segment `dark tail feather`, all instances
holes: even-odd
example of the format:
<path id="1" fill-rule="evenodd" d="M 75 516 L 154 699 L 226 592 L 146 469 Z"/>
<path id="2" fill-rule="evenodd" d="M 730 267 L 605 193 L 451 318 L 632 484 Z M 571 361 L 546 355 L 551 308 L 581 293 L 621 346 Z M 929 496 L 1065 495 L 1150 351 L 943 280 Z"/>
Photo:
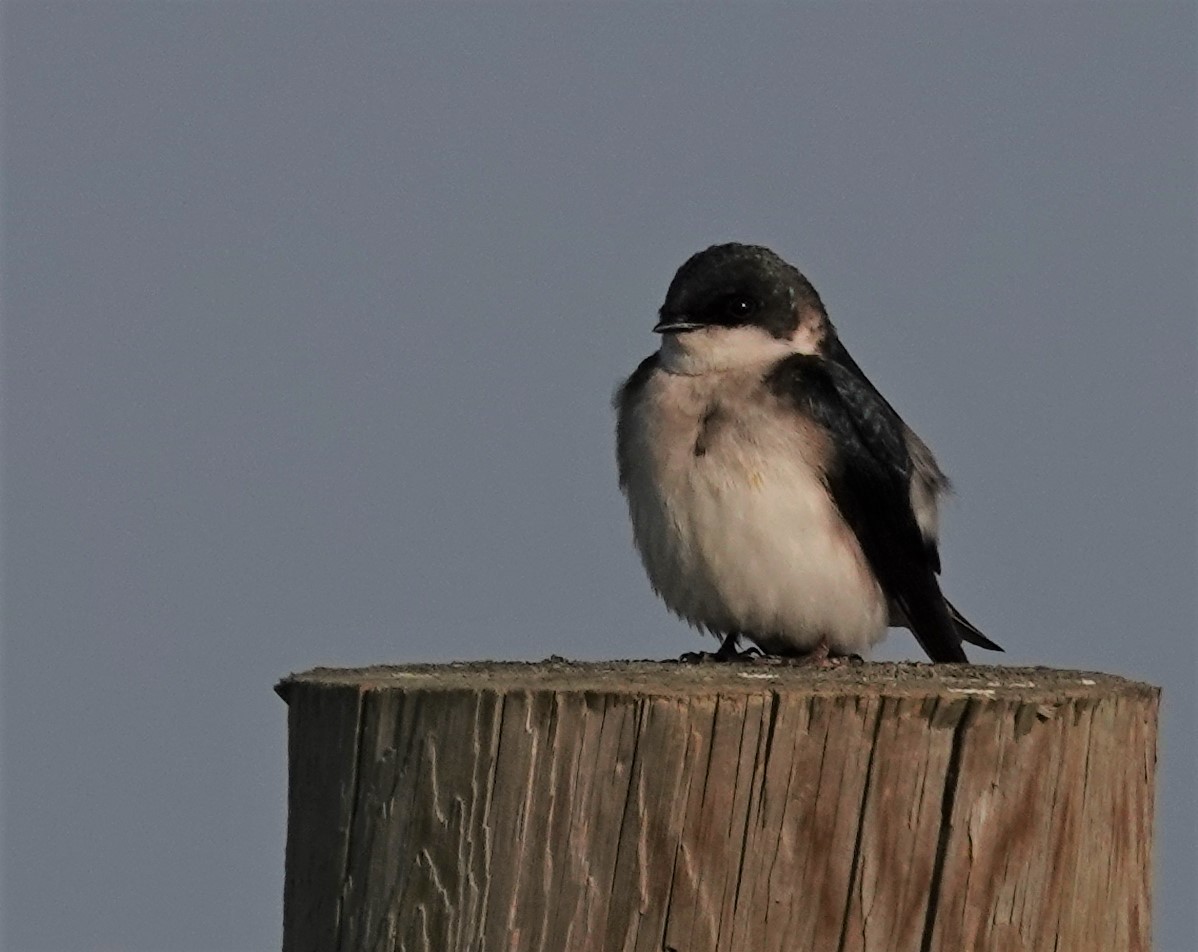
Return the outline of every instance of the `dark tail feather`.
<path id="1" fill-rule="evenodd" d="M 912 579 L 912 595 L 896 597 L 895 601 L 907 626 L 930 659 L 939 663 L 968 663 L 949 605 L 941 593 L 933 575 L 929 569 L 924 579 Z"/>
<path id="2" fill-rule="evenodd" d="M 1003 652 L 1003 648 L 989 639 L 975 626 L 966 619 L 961 614 L 946 598 L 945 603 L 958 635 L 961 639 L 979 647 L 994 651 Z"/>

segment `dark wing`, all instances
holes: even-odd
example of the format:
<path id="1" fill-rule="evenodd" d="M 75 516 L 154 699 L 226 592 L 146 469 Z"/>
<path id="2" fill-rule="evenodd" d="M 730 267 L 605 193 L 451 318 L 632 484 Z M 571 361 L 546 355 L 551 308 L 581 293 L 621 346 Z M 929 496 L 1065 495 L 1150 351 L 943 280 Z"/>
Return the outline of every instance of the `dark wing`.
<path id="1" fill-rule="evenodd" d="M 940 468 L 929 448 L 916 433 L 902 423 L 912 468 L 910 479 L 921 485 L 925 497 L 933 507 L 938 496 L 952 491 L 951 482 Z M 848 371 L 856 380 L 870 391 L 899 420 L 898 414 L 872 384 L 836 335 L 833 329 L 825 346 L 825 356 Z M 987 637 L 946 600 L 949 612 L 960 638 L 974 645 L 994 651 L 1004 651 L 1001 647 Z M 938 540 L 934 532 L 924 530 L 922 534 L 936 573 L 940 572 Z"/>
<path id="2" fill-rule="evenodd" d="M 939 496 L 952 491 L 951 482 L 939 466 L 930 449 L 916 433 L 903 422 L 891 405 L 877 390 L 836 335 L 834 328 L 829 327 L 829 336 L 824 346 L 824 356 L 849 371 L 854 378 L 872 393 L 901 423 L 913 469 L 912 477 L 921 487 L 928 505 L 935 506 Z M 934 530 L 921 527 L 927 543 L 933 550 L 939 572 L 938 541 Z"/>
<path id="3" fill-rule="evenodd" d="M 622 488 L 627 485 L 629 441 L 629 415 L 633 404 L 657 368 L 659 361 L 658 351 L 643 360 L 636 369 L 615 392 L 612 402 L 617 412 L 617 456 L 619 483 Z"/>
<path id="4" fill-rule="evenodd" d="M 912 463 L 906 442 L 904 424 L 893 409 L 861 375 L 838 362 L 814 356 L 794 355 L 777 363 L 767 382 L 776 394 L 828 433 L 834 449 L 825 477 L 832 498 L 858 542 L 885 595 L 900 608 L 922 648 L 934 662 L 967 662 L 958 632 L 936 579 L 938 560 L 934 545 L 929 546 L 923 537 L 911 506 Z"/>
<path id="5" fill-rule="evenodd" d="M 872 394 L 885 408 L 894 417 L 902 422 L 897 413 L 889 403 L 876 389 L 844 346 L 833 328 L 829 328 L 830 333 L 823 347 L 824 351 L 823 356 L 828 360 L 847 370 L 854 379 Z"/>

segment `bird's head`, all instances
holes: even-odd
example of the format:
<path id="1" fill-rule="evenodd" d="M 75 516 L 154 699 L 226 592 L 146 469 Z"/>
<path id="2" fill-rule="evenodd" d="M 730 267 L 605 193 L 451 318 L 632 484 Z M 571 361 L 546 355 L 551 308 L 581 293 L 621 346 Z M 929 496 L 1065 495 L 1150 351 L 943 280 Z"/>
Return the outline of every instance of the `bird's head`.
<path id="1" fill-rule="evenodd" d="M 832 329 L 816 290 L 797 269 L 765 247 L 731 243 L 713 246 L 692 256 L 677 272 L 670 285 L 654 331 L 663 335 L 661 351 L 667 370 L 683 373 L 701 373 L 778 359 L 793 353 L 818 353 Z"/>

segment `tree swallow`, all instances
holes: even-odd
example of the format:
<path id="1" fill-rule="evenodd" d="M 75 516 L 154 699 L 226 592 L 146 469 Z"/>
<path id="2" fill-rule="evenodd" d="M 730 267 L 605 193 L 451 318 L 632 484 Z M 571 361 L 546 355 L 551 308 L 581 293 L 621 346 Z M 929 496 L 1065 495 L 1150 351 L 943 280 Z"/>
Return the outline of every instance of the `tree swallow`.
<path id="1" fill-rule="evenodd" d="M 683 263 L 670 285 L 654 331 L 663 336 L 659 346 L 616 391 L 618 477 L 629 506 L 635 542 L 652 586 L 670 610 L 694 626 L 724 639 L 716 658 L 736 657 L 741 636 L 769 655 L 814 657 L 866 655 L 891 625 L 909 628 L 933 662 L 967 662 L 961 641 L 1002 651 L 956 611 L 939 590 L 938 508 L 950 484 L 931 452 L 873 386 L 841 343 L 816 290 L 800 272 L 765 247 L 727 243 L 708 248 Z"/>

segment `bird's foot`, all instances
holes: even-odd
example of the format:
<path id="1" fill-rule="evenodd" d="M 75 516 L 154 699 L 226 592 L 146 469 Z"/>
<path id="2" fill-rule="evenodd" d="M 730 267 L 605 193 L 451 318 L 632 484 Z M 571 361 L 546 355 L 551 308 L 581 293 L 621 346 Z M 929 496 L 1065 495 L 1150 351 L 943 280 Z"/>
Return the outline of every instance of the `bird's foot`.
<path id="1" fill-rule="evenodd" d="M 685 652 L 679 656 L 678 661 L 682 663 L 751 663 L 769 660 L 756 646 L 745 649 L 727 653 L 719 651 L 711 652 L 700 651 L 696 652 Z"/>
<path id="2" fill-rule="evenodd" d="M 814 668 L 824 670 L 830 670 L 849 665 L 864 663 L 864 659 L 858 655 L 843 655 L 819 657 L 811 653 L 802 655 L 787 656 L 771 655 L 753 659 L 756 663 L 768 665 L 801 668 Z"/>
<path id="3" fill-rule="evenodd" d="M 798 667 L 810 667 L 828 670 L 851 664 L 865 663 L 860 655 L 832 655 L 826 638 L 822 638 L 809 652 L 789 654 L 769 654 L 754 645 L 744 650 L 739 649 L 739 635 L 727 635 L 716 652 L 685 652 L 678 660 L 683 663 L 701 663 L 736 662 L 775 666 Z"/>
<path id="4" fill-rule="evenodd" d="M 799 667 L 810 667 L 822 669 L 833 669 L 848 664 L 864 663 L 864 659 L 858 655 L 832 655 L 826 638 L 822 638 L 809 652 L 790 655 L 766 655 L 757 660 L 762 663 L 780 666 Z"/>
<path id="5" fill-rule="evenodd" d="M 739 650 L 739 635 L 732 634 L 725 637 L 717 651 L 713 652 L 685 652 L 680 656 L 679 661 L 685 663 L 738 662 L 749 662 L 758 660 L 766 656 L 755 645 L 743 650 Z"/>

